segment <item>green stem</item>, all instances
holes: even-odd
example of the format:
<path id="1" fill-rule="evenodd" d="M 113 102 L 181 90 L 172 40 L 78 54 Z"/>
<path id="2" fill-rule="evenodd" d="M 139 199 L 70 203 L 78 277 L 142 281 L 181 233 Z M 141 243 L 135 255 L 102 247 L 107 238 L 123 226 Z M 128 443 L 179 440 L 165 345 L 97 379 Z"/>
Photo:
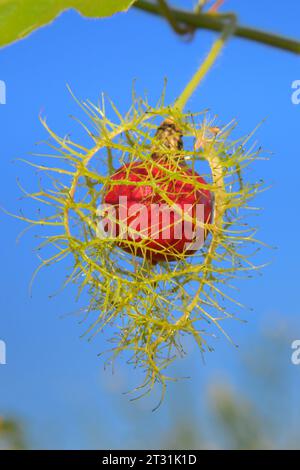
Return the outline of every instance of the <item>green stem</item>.
<path id="1" fill-rule="evenodd" d="M 280 49 L 298 54 L 300 54 L 300 41 L 299 41 L 286 37 L 267 32 L 257 29 L 239 25 L 236 28 L 234 35 L 238 37 L 246 39 Z M 170 10 L 174 19 L 180 23 L 188 25 L 196 29 L 207 29 L 212 31 L 221 32 L 224 28 L 224 20 L 229 17 L 226 14 L 196 13 L 178 9 L 172 8 Z M 137 0 L 134 7 L 154 15 L 162 16 L 160 8 L 155 4 L 145 0 Z"/>
<path id="2" fill-rule="evenodd" d="M 167 0 L 158 0 L 158 4 L 161 11 L 162 16 L 164 16 L 167 20 L 174 31 L 176 33 L 180 35 L 185 35 L 189 32 L 191 32 L 192 28 L 191 26 L 183 26 L 179 23 L 176 20 L 173 16 L 172 11 L 169 6 L 167 2 Z"/>
<path id="3" fill-rule="evenodd" d="M 197 71 L 180 96 L 175 102 L 174 107 L 182 112 L 185 107 L 187 102 L 195 91 L 201 82 L 213 65 L 217 59 L 226 42 L 231 36 L 234 32 L 236 27 L 236 19 L 234 15 L 230 18 L 230 22 L 225 26 L 224 25 L 224 30 L 218 39 L 214 43 L 209 53 L 206 58 L 202 63 L 200 67 Z"/>

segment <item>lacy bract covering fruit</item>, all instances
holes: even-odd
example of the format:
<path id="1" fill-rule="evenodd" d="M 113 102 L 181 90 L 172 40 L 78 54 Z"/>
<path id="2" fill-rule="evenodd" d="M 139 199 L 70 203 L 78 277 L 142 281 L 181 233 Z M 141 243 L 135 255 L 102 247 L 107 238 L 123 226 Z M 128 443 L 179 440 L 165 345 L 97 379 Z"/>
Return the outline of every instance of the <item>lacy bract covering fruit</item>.
<path id="1" fill-rule="evenodd" d="M 249 183 L 245 175 L 247 166 L 259 157 L 255 148 L 246 149 L 249 137 L 238 140 L 229 140 L 234 124 L 216 130 L 203 114 L 185 114 L 173 108 L 165 107 L 161 102 L 155 109 L 140 99 L 135 99 L 130 111 L 123 117 L 113 104 L 108 112 L 104 102 L 99 106 L 84 102 L 79 104 L 87 113 L 92 126 L 84 123 L 83 127 L 92 143 L 85 141 L 75 142 L 68 137 L 59 137 L 43 122 L 52 139 L 49 143 L 51 150 L 32 163 L 42 173 L 38 190 L 31 195 L 39 205 L 39 213 L 45 214 L 39 219 L 21 216 L 23 220 L 43 227 L 43 240 L 40 247 L 49 254 L 43 258 L 42 266 L 48 266 L 69 257 L 73 258 L 73 266 L 65 283 L 75 282 L 88 301 L 82 310 L 86 331 L 90 339 L 103 330 L 111 345 L 107 361 L 112 362 L 122 353 L 126 361 L 141 368 L 145 375 L 142 384 L 146 393 L 159 381 L 164 387 L 168 379 L 166 368 L 175 358 L 184 354 L 183 337 L 193 339 L 202 351 L 209 349 L 208 338 L 224 331 L 224 320 L 238 315 L 239 303 L 229 290 L 236 285 L 237 279 L 255 269 L 252 259 L 252 244 L 257 251 L 256 230 L 247 224 L 247 213 L 251 206 L 250 201 L 258 193 L 261 183 Z M 149 216 L 151 205 L 169 208 L 176 206 L 179 212 L 186 204 L 190 207 L 177 224 L 174 214 L 167 224 L 160 219 L 155 223 Z M 120 196 L 125 196 L 130 209 L 135 202 L 146 207 L 138 222 L 127 236 L 120 238 L 132 221 L 127 211 L 125 217 L 120 217 Z M 186 233 L 176 238 L 174 230 L 188 220 L 191 228 L 202 227 L 203 236 L 202 244 L 191 251 Z M 114 207 L 115 233 L 99 229 L 99 220 L 105 204 Z M 195 208 L 199 203 L 203 209 L 202 216 L 197 215 Z M 162 232 L 168 228 L 171 232 L 165 237 Z M 42 158 L 51 163 L 40 163 Z"/>

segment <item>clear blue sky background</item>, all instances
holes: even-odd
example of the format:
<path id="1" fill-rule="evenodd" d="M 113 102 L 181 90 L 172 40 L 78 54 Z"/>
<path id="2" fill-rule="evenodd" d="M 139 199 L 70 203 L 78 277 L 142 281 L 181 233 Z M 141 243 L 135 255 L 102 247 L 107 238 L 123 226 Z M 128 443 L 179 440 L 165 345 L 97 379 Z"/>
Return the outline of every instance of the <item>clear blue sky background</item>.
<path id="1" fill-rule="evenodd" d="M 127 388 L 130 368 L 120 367 L 113 379 L 109 371 L 105 372 L 97 353 L 105 347 L 100 336 L 91 345 L 79 339 L 82 330 L 74 317 L 60 318 L 64 314 L 76 310 L 73 290 L 69 289 L 52 299 L 47 298 L 59 285 L 64 273 L 60 266 L 42 273 L 35 282 L 32 299 L 28 293 L 30 277 L 38 262 L 33 250 L 36 242 L 31 231 L 16 245 L 16 238 L 23 227 L 22 223 L 1 214 L 0 319 L 0 339 L 6 340 L 8 365 L 0 367 L 0 413 L 20 416 L 27 423 L 36 446 L 84 448 L 89 447 L 155 447 L 157 435 L 174 419 L 174 413 L 190 399 L 194 404 L 194 414 L 202 407 L 202 393 L 211 377 L 227 377 L 236 385 L 245 379 L 239 363 L 239 353 L 260 348 L 256 334 L 263 324 L 269 328 L 277 320 L 286 322 L 289 332 L 282 353 L 284 367 L 289 370 L 288 386 L 292 400 L 299 388 L 300 368 L 290 365 L 291 340 L 300 339 L 299 306 L 299 220 L 298 213 L 300 161 L 299 156 L 300 107 L 291 104 L 291 83 L 300 77 L 300 57 L 234 38 L 188 106 L 195 112 L 209 107 L 212 114 L 218 114 L 221 124 L 237 117 L 240 135 L 248 134 L 261 120 L 268 118 L 256 135 L 263 148 L 274 154 L 269 162 L 260 162 L 252 173 L 264 179 L 272 189 L 260 196 L 259 203 L 264 209 L 260 217 L 260 238 L 278 249 L 264 252 L 264 260 L 272 262 L 258 278 L 239 284 L 241 301 L 253 308 L 253 312 L 245 311 L 240 314 L 250 322 L 246 325 L 228 321 L 227 329 L 241 347 L 237 351 L 223 337 L 215 344 L 217 350 L 206 357 L 206 366 L 202 364 L 196 352 L 181 368 L 181 373 L 192 376 L 189 384 L 171 385 L 164 404 L 158 412 L 151 413 L 152 400 L 132 404 L 120 393 Z M 7 83 L 7 104 L 0 107 L 0 180 L 0 205 L 16 213 L 22 205 L 15 179 L 20 176 L 25 187 L 33 189 L 36 181 L 34 172 L 14 160 L 36 150 L 35 143 L 47 137 L 37 117 L 41 112 L 58 133 L 76 135 L 76 125 L 69 118 L 69 114 L 82 115 L 65 88 L 68 82 L 78 97 L 95 101 L 103 90 L 124 110 L 129 106 L 133 79 L 137 79 L 137 88 L 140 93 L 147 91 L 150 101 L 156 102 L 162 89 L 164 77 L 168 77 L 167 97 L 171 101 L 178 95 L 207 51 L 215 35 L 204 31 L 198 32 L 192 43 L 186 43 L 172 33 L 165 22 L 133 9 L 127 14 L 120 14 L 105 20 L 87 20 L 72 12 L 65 13 L 51 25 L 35 33 L 25 40 L 0 51 L 0 78 Z M 242 2 L 237 0 L 227 0 L 227 8 L 237 11 L 242 22 L 299 38 L 300 3 L 296 0 L 288 0 L 284 3 L 272 0 Z M 178 1 L 178 5 L 189 6 L 192 2 Z"/>

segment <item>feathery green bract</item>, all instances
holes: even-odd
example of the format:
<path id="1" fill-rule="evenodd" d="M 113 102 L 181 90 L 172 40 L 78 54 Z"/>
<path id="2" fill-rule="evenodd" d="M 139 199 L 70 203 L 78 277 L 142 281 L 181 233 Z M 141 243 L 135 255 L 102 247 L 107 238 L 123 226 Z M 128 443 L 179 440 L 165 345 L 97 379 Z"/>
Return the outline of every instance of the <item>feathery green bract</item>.
<path id="1" fill-rule="evenodd" d="M 47 176 L 43 187 L 30 196 L 48 205 L 47 216 L 38 220 L 23 219 L 33 224 L 48 225 L 51 233 L 42 244 L 45 251 L 50 244 L 56 253 L 44 261 L 42 265 L 55 263 L 69 255 L 75 263 L 67 281 L 78 284 L 79 292 L 89 292 L 89 303 L 86 310 L 87 335 L 92 338 L 103 329 L 108 330 L 112 339 L 108 361 L 113 362 L 122 352 L 129 363 L 142 368 L 145 374 L 143 382 L 136 390 L 146 393 L 157 383 L 161 383 L 164 394 L 167 381 L 173 379 L 167 376 L 166 367 L 177 357 L 183 355 L 182 336 L 187 335 L 196 342 L 201 351 L 211 350 L 206 338 L 220 331 L 224 333 L 224 320 L 232 317 L 231 304 L 240 304 L 229 292 L 238 277 L 248 277 L 250 271 L 257 269 L 250 258 L 257 249 L 256 229 L 248 226 L 245 220 L 251 199 L 261 190 L 261 183 L 248 183 L 243 177 L 246 167 L 260 157 L 256 148 L 246 149 L 250 137 L 232 142 L 229 137 L 236 124 L 232 123 L 216 132 L 212 130 L 213 122 L 208 121 L 205 113 L 184 114 L 173 108 L 164 106 L 163 98 L 155 109 L 143 100 L 134 97 L 132 106 L 124 118 L 110 101 L 115 118 L 114 122 L 106 116 L 104 98 L 100 107 L 87 102 L 78 103 L 88 115 L 92 125 L 90 130 L 84 125 L 92 142 L 90 149 L 57 135 L 42 121 L 50 136 L 51 153 L 43 157 L 57 160 L 57 165 L 31 163 Z M 124 163 L 141 160 L 149 163 L 153 146 L 157 144 L 154 137 L 157 126 L 167 117 L 171 117 L 183 131 L 185 149 L 180 153 L 187 163 L 207 179 L 207 187 L 215 196 L 214 222 L 206 226 L 209 233 L 202 248 L 191 256 L 179 256 L 177 261 L 152 265 L 146 260 L 124 252 L 113 238 L 97 238 L 97 208 L 108 185 L 113 184 L 109 175 Z M 172 175 L 166 170 L 165 178 L 187 178 L 179 174 Z M 172 150 L 168 150 L 168 158 L 175 158 Z M 154 179 L 151 183 L 156 190 L 157 183 Z M 130 184 L 125 179 L 121 184 Z"/>

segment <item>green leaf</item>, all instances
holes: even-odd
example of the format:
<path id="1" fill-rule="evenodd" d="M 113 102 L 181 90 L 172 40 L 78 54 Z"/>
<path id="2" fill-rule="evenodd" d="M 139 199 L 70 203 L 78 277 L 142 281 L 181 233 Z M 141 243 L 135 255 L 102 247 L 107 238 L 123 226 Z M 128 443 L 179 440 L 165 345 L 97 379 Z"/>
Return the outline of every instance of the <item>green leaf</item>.
<path id="1" fill-rule="evenodd" d="M 121 11 L 125 11 L 133 4 L 135 0 L 0 0 L 0 48 L 25 37 L 33 31 L 51 22 L 61 13 L 69 9 L 75 9 L 83 15 L 87 17 L 95 17 L 97 18 L 109 16 Z"/>

